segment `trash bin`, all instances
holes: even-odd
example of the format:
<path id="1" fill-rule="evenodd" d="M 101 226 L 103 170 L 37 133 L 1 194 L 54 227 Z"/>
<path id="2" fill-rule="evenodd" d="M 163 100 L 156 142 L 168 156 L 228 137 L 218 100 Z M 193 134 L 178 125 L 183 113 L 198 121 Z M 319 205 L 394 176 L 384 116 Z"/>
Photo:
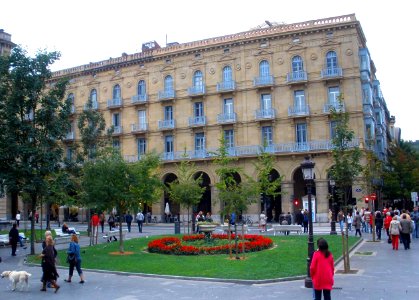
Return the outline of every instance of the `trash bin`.
<path id="1" fill-rule="evenodd" d="M 179 221 L 175 221 L 174 224 L 174 233 L 176 234 L 180 234 L 180 223 Z"/>

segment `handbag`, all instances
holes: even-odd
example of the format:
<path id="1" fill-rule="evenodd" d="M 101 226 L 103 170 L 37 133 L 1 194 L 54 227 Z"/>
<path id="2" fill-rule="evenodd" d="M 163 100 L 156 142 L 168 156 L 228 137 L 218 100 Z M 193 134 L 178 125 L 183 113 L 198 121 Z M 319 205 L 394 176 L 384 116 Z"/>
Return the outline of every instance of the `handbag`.
<path id="1" fill-rule="evenodd" d="M 75 253 L 69 253 L 67 256 L 66 262 L 68 263 L 75 264 L 77 261 Z"/>

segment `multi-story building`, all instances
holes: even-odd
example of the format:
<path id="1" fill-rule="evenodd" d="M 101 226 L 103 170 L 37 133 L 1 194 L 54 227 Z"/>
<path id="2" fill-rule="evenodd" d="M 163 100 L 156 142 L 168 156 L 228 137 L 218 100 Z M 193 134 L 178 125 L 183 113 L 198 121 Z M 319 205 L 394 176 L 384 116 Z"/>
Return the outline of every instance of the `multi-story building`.
<path id="1" fill-rule="evenodd" d="M 221 137 L 225 138 L 230 156 L 238 157 L 237 164 L 247 174 L 256 178 L 255 162 L 262 146 L 275 155 L 275 167 L 271 173 L 271 179 L 282 176 L 281 196 L 275 198 L 261 197 L 262 202 L 251 205 L 246 213 L 256 219 L 263 207 L 267 208 L 268 217 L 277 219 L 281 213 L 294 212 L 306 203 L 306 191 L 299 164 L 310 154 L 315 163 L 315 221 L 327 221 L 331 190 L 328 172 L 333 165 L 331 157 L 331 141 L 335 125 L 331 120 L 330 107 L 339 108 L 339 98 L 343 98 L 343 109 L 350 115 L 350 126 L 356 136 L 351 146 L 373 151 L 385 161 L 387 146 L 393 137 L 394 118 L 389 114 L 361 26 L 354 14 L 337 17 L 269 27 L 182 44 L 174 43 L 161 48 L 156 42 L 144 43 L 142 52 L 63 70 L 54 73 L 54 80 L 69 76 L 68 97 L 72 98 L 74 109 L 73 126 L 64 144 L 68 156 L 72 156 L 71 143 L 79 139 L 76 123 L 77 114 L 86 108 L 86 104 L 91 98 L 93 108 L 102 112 L 108 126 L 114 125 L 113 143 L 128 161 L 139 160 L 143 154 L 154 150 L 161 154 L 163 164 L 161 178 L 166 183 L 176 180 L 176 163 L 183 159 L 194 161 L 207 189 L 197 210 L 211 211 L 215 217 L 219 216 L 220 208 L 215 184 L 218 180 L 213 157 Z M 159 219 L 164 216 L 165 204 L 169 203 L 172 215 L 187 213 L 165 196 L 149 209 Z M 359 201 L 365 193 L 361 183 L 353 187 L 352 198 Z M 236 174 L 239 181 L 243 174 Z"/>
<path id="2" fill-rule="evenodd" d="M 15 45 L 11 40 L 11 35 L 7 33 L 2 29 L 0 29 L 0 55 L 2 55 L 7 54 L 11 52 L 11 50 Z"/>

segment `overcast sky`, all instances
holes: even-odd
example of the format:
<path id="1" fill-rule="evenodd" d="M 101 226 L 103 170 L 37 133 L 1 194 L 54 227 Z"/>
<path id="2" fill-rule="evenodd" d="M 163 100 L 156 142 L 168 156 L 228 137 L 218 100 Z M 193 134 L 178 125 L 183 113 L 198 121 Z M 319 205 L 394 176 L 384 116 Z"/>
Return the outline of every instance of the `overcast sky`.
<path id="1" fill-rule="evenodd" d="M 419 68 L 417 53 L 413 53 L 418 40 L 417 10 L 413 8 L 415 1 L 409 0 L 390 1 L 368 0 L 335 1 L 325 0 L 305 0 L 293 1 L 275 0 L 253 1 L 246 0 L 234 1 L 221 0 L 201 1 L 179 0 L 143 1 L 125 0 L 116 1 L 104 0 L 13 0 L 0 3 L 0 27 L 12 35 L 12 41 L 25 47 L 30 53 L 38 49 L 57 50 L 62 54 L 60 61 L 54 64 L 52 69 L 57 70 L 81 65 L 120 56 L 123 51 L 129 54 L 140 52 L 142 43 L 155 40 L 164 47 L 166 41 L 182 43 L 245 31 L 264 23 L 264 21 L 293 23 L 354 13 L 360 22 L 367 40 L 367 45 L 377 69 L 377 74 L 390 114 L 396 116 L 396 125 L 402 129 L 402 140 L 419 140 L 418 95 L 408 92 L 418 84 L 416 79 Z"/>

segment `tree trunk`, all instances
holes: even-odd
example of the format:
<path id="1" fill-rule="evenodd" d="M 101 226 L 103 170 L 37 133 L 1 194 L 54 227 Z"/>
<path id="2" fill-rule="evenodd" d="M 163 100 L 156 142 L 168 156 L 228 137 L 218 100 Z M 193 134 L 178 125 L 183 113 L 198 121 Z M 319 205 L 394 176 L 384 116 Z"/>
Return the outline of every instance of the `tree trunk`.
<path id="1" fill-rule="evenodd" d="M 229 256 L 231 260 L 232 258 L 232 251 L 231 236 L 231 226 L 230 221 L 229 219 L 228 226 L 228 238 L 229 252 Z"/>
<path id="2" fill-rule="evenodd" d="M 245 225 L 243 221 L 242 226 L 242 247 L 243 259 L 245 259 L 245 239 L 244 237 L 245 233 L 245 229 L 244 231 Z"/>
<path id="3" fill-rule="evenodd" d="M 31 226 L 31 236 L 30 240 L 31 246 L 30 245 L 31 250 L 30 251 L 31 255 L 34 255 L 35 253 L 35 243 L 36 239 L 35 230 L 35 220 L 36 202 L 36 195 L 31 195 L 31 202 L 32 208 L 31 206 L 32 211 Z"/>
<path id="4" fill-rule="evenodd" d="M 235 241 L 235 253 L 236 259 L 240 259 L 238 251 L 238 240 L 237 227 L 237 223 L 236 221 L 234 225 Z"/>
<path id="5" fill-rule="evenodd" d="M 124 253 L 123 237 L 122 230 L 122 218 L 123 217 L 119 216 L 119 234 L 120 238 L 119 243 L 119 247 L 120 253 Z"/>

